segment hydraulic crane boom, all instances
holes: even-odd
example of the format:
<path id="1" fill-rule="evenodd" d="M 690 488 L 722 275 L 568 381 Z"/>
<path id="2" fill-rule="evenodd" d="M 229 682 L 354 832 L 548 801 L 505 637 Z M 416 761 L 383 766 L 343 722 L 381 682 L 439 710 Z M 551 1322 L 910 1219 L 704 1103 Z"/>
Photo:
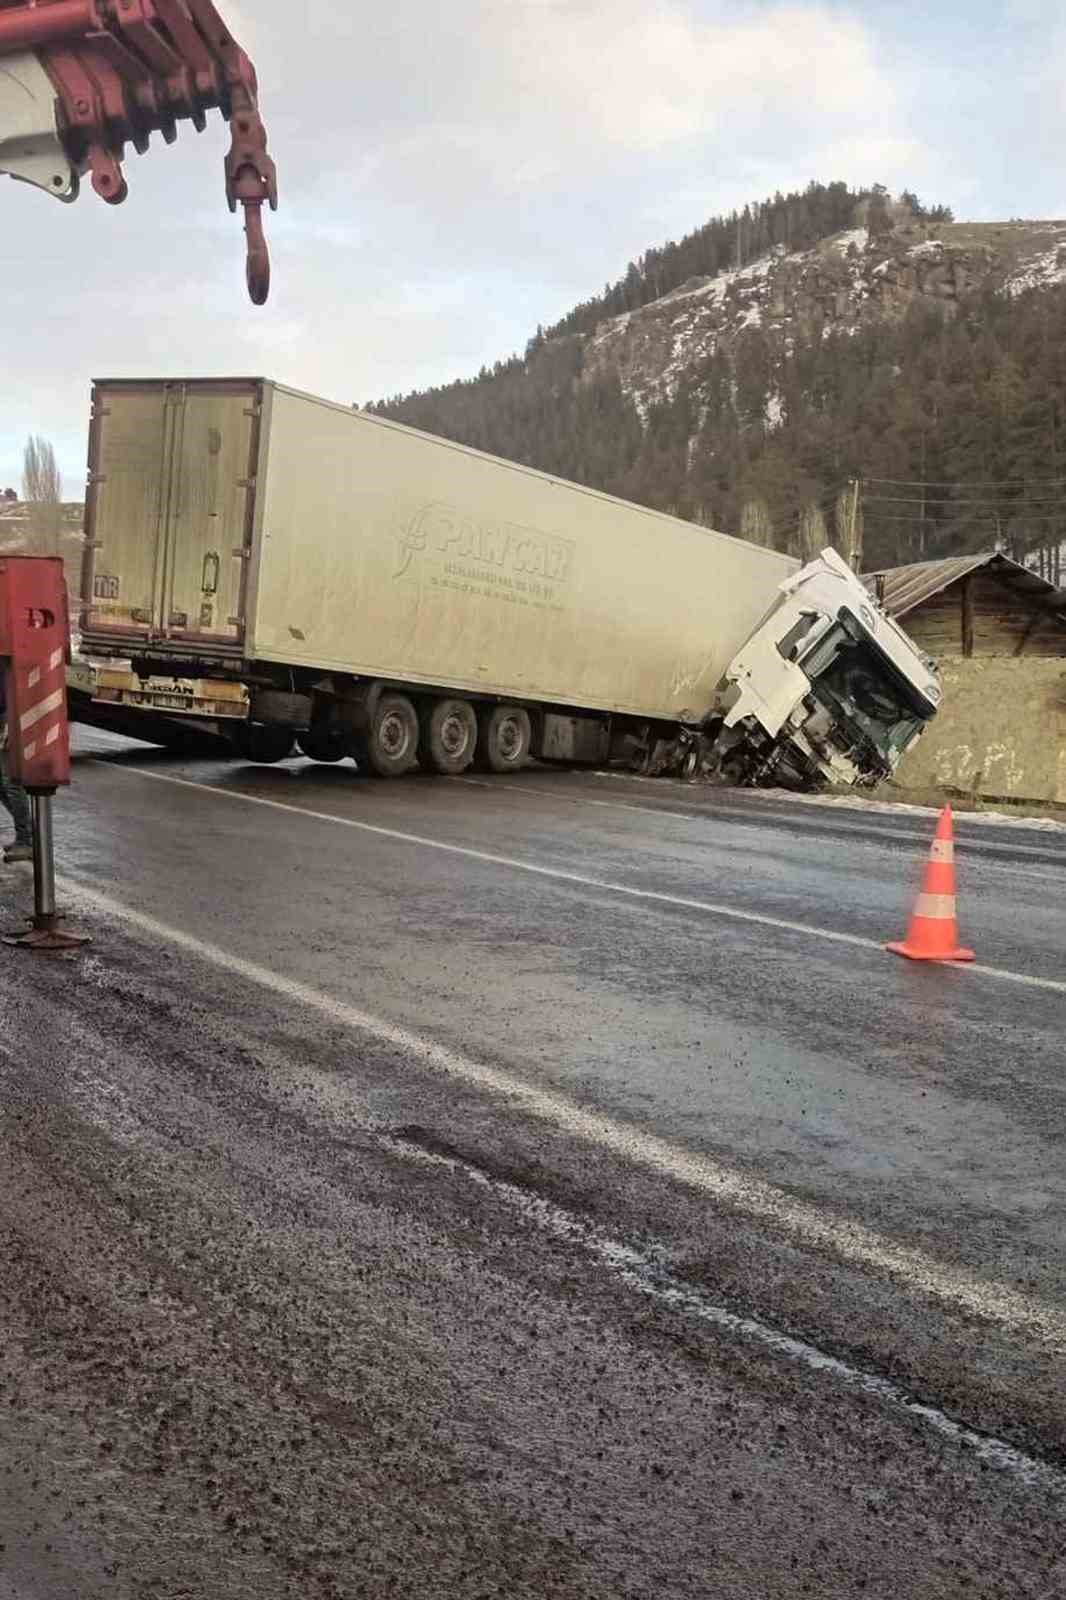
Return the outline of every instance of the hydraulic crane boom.
<path id="1" fill-rule="evenodd" d="M 0 170 L 68 202 L 77 197 L 80 177 L 89 172 L 94 191 L 109 204 L 119 204 L 128 194 L 122 166 L 127 142 L 144 154 L 154 131 L 173 143 L 179 121 L 187 119 L 201 132 L 209 109 L 218 108 L 231 125 L 232 142 L 225 164 L 226 195 L 231 210 L 244 206 L 249 294 L 256 305 L 266 302 L 271 268 L 260 214 L 264 203 L 277 208 L 276 174 L 259 111 L 256 74 L 251 62 L 233 38 L 211 0 L 0 0 Z"/>

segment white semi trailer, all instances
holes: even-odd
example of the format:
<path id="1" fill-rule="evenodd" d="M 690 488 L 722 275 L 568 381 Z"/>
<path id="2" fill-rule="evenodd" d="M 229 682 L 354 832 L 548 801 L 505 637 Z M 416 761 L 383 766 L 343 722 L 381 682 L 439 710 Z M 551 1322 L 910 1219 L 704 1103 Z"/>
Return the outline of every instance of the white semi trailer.
<path id="1" fill-rule="evenodd" d="M 130 672 L 101 674 L 98 701 L 151 715 L 208 717 L 248 760 L 279 760 L 297 746 L 313 760 L 353 757 L 379 776 L 399 776 L 418 762 L 440 773 L 459 773 L 474 761 L 497 772 L 517 769 L 532 757 L 569 763 L 623 761 L 643 771 L 707 772 L 738 782 L 870 783 L 887 776 L 936 708 L 941 692 L 934 670 L 831 550 L 803 569 L 789 557 L 265 380 L 105 380 L 93 385 L 81 648 L 97 661 L 125 660 Z"/>

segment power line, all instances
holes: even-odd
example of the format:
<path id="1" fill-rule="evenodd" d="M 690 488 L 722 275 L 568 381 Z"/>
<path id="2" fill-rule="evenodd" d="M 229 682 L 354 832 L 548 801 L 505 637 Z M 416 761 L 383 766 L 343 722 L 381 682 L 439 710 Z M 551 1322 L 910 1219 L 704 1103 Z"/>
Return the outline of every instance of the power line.
<path id="1" fill-rule="evenodd" d="M 862 481 L 865 483 L 917 488 L 977 489 L 984 488 L 1016 488 L 1024 479 L 1018 477 L 1008 480 L 974 480 L 966 482 L 939 480 L 901 480 L 864 476 Z M 1062 487 L 1066 485 L 1066 478 L 1031 480 L 1036 488 Z"/>
<path id="2" fill-rule="evenodd" d="M 1044 505 L 1061 504 L 1066 506 L 1066 490 L 1062 495 L 1034 497 L 1024 497 L 1012 500 L 992 500 L 985 497 L 974 499 L 958 499 L 947 497 L 910 497 L 890 496 L 873 494 L 865 496 L 866 503 L 909 504 L 935 506 L 939 505 L 956 506 L 989 506 L 999 510 L 1010 510 L 1030 505 Z"/>
<path id="3" fill-rule="evenodd" d="M 923 523 L 942 530 L 948 526 L 947 521 L 915 514 L 903 514 L 876 512 L 874 514 L 878 523 L 888 522 Z M 1049 521 L 1053 522 L 1066 521 L 1066 506 L 1062 511 L 1056 512 L 1028 513 L 1018 519 L 1021 523 Z M 961 522 L 995 522 L 1012 520 L 1007 518 L 1001 518 L 995 510 L 985 510 L 957 520 Z"/>

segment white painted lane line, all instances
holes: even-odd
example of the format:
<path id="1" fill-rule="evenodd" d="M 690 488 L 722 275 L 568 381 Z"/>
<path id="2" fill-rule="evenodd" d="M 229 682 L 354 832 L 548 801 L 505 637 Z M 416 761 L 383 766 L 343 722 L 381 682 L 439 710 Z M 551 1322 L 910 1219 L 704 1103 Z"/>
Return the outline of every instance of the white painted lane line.
<path id="1" fill-rule="evenodd" d="M 459 1158 L 425 1148 L 401 1134 L 382 1137 L 381 1143 L 405 1157 L 459 1174 L 519 1214 L 524 1221 L 561 1240 L 577 1245 L 633 1290 L 681 1314 L 724 1331 L 879 1400 L 893 1410 L 914 1419 L 950 1443 L 960 1446 L 988 1467 L 1015 1476 L 1030 1485 L 1043 1485 L 1061 1493 L 1066 1490 L 1066 1473 L 1024 1453 L 1007 1442 L 969 1428 L 935 1406 L 917 1400 L 894 1381 L 856 1367 L 757 1318 L 738 1315 L 672 1273 L 662 1260 L 602 1233 L 583 1217 L 494 1176 Z"/>
<path id="2" fill-rule="evenodd" d="M 848 1263 L 887 1274 L 907 1288 L 1045 1342 L 1051 1348 L 1066 1352 L 1066 1312 L 1005 1285 L 991 1282 L 879 1234 L 857 1222 L 837 1218 L 750 1175 L 583 1106 L 558 1091 L 538 1087 L 505 1070 L 470 1058 L 301 982 L 275 972 L 164 923 L 76 879 L 63 878 L 62 889 L 72 900 L 134 927 L 250 983 L 402 1053 L 419 1065 L 504 1100 L 517 1110 L 574 1137 L 676 1181 L 742 1213 L 768 1223 L 809 1246 L 824 1249 Z"/>
<path id="3" fill-rule="evenodd" d="M 761 829 L 768 825 L 782 828 L 795 825 L 796 820 L 768 807 L 761 813 L 745 815 L 741 810 L 726 807 L 680 810 L 664 806 L 598 799 L 582 794 L 566 794 L 563 790 L 516 783 L 509 777 L 496 782 L 463 776 L 455 781 L 501 793 L 512 792 L 533 795 L 541 799 L 555 799 L 569 805 L 598 807 L 671 818 L 685 822 L 722 822 L 749 829 Z M 855 842 L 875 847 L 883 839 L 900 840 L 920 850 L 927 836 L 923 832 L 881 827 L 875 821 L 871 824 L 841 822 L 836 814 L 829 813 L 834 833 L 855 838 Z M 1014 866 L 984 853 L 993 850 L 1010 854 L 1046 856 L 1052 845 L 1023 845 L 997 840 L 984 840 L 968 835 L 955 841 L 963 843 L 971 860 L 980 860 L 983 866 L 1001 866 L 1014 873 Z M 1039 874 L 1028 874 L 1046 879 L 1048 871 L 1066 870 L 1066 852 L 1059 852 L 1062 859 Z M 876 836 L 871 839 L 871 826 Z"/>
<path id="4" fill-rule="evenodd" d="M 645 815 L 666 817 L 684 822 L 721 821 L 724 813 L 696 810 L 675 810 L 668 807 L 598 799 L 585 795 L 569 795 L 557 788 L 552 790 L 516 783 L 509 778 L 502 782 L 493 783 L 487 780 L 471 779 L 463 776 L 457 782 L 502 793 L 518 793 L 535 796 L 539 799 L 561 801 L 566 804 L 620 810 Z M 738 816 L 737 821 L 740 826 L 753 827 L 759 825 L 745 818 Z"/>
<path id="5" fill-rule="evenodd" d="M 758 926 L 839 944 L 881 952 L 885 942 L 717 903 L 679 896 L 571 872 L 354 819 L 160 773 L 150 772 L 109 761 L 98 763 L 107 769 L 187 788 L 321 822 L 343 826 L 395 841 L 435 850 L 473 860 L 636 900 L 669 905 L 745 924 Z M 944 963 L 956 970 L 1066 995 L 1066 982 L 976 964 Z"/>

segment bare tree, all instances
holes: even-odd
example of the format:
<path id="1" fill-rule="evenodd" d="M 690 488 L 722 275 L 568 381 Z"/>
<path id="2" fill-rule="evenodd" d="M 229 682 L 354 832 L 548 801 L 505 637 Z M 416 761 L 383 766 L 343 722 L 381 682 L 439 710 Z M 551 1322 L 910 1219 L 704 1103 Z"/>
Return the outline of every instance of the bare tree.
<path id="1" fill-rule="evenodd" d="M 774 534 L 773 523 L 767 502 L 759 496 L 744 501 L 741 511 L 739 536 L 751 544 L 773 549 L 774 545 Z"/>
<path id="2" fill-rule="evenodd" d="M 830 542 L 823 510 L 816 502 L 810 502 L 803 507 L 800 513 L 798 525 L 792 541 L 793 553 L 804 563 L 815 559 Z"/>
<path id="3" fill-rule="evenodd" d="M 29 529 L 31 545 L 41 553 L 61 554 L 60 543 L 62 516 L 61 493 L 61 480 L 56 461 L 54 449 L 50 442 L 39 436 L 30 436 L 25 446 L 23 462 L 23 498 L 29 508 L 30 522 Z"/>

